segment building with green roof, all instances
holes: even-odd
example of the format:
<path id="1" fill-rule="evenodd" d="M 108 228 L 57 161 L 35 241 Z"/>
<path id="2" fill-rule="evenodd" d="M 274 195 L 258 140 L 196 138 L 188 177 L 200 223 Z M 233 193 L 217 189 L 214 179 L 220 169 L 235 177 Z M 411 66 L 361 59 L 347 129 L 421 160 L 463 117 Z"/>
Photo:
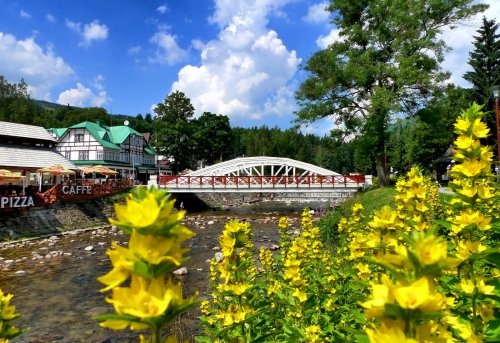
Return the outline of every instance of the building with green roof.
<path id="1" fill-rule="evenodd" d="M 116 126 L 106 126 L 99 122 L 85 121 L 66 128 L 52 128 L 48 130 L 58 141 L 57 150 L 71 162 L 80 167 L 91 167 L 95 165 L 104 165 L 119 172 L 120 177 L 137 179 L 146 183 L 151 175 L 156 175 L 159 171 L 158 156 L 154 149 L 150 146 L 141 133 L 126 125 Z"/>

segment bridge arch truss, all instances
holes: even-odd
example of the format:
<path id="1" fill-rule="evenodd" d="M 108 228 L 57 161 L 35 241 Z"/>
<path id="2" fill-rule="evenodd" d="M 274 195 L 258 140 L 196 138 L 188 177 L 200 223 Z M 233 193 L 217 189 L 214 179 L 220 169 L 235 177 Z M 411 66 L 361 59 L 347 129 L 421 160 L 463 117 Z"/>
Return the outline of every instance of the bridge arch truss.
<path id="1" fill-rule="evenodd" d="M 184 175 L 166 176 L 159 177 L 159 187 L 169 188 L 171 192 L 290 192 L 299 189 L 313 191 L 327 191 L 333 188 L 346 188 L 355 189 L 364 185 L 364 175 L 344 176 L 336 172 L 307 163 L 287 158 L 259 156 L 261 157 L 246 157 L 238 158 L 207 167 Z"/>

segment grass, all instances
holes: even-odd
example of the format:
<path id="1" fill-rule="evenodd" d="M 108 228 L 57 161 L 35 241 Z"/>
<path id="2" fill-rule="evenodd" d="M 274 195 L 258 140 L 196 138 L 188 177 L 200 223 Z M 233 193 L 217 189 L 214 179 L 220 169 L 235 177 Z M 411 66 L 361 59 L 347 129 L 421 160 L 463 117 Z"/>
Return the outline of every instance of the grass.
<path id="1" fill-rule="evenodd" d="M 318 227 L 320 228 L 322 242 L 323 241 L 327 246 L 335 244 L 335 240 L 338 224 L 338 223 L 342 217 L 349 217 L 351 214 L 351 208 L 354 203 L 361 203 L 364 207 L 367 213 L 371 213 L 375 210 L 379 209 L 386 205 L 393 207 L 395 202 L 394 199 L 396 192 L 393 187 L 384 187 L 357 193 L 355 197 L 347 200 L 341 204 L 338 208 L 322 217 L 318 223 Z"/>

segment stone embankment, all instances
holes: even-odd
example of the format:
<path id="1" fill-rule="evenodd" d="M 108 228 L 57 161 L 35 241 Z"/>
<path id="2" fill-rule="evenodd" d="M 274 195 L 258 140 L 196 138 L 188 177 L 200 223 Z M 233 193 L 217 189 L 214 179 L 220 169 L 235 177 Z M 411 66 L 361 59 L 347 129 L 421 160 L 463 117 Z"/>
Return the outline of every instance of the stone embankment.
<path id="1" fill-rule="evenodd" d="M 107 218 L 113 215 L 114 212 L 112 203 L 105 200 L 98 200 L 79 203 L 58 203 L 49 208 L 32 208 L 21 211 L 0 213 L 0 241 L 7 241 L 30 237 L 40 237 L 49 236 L 63 232 L 78 229 L 100 226 L 107 223 Z"/>

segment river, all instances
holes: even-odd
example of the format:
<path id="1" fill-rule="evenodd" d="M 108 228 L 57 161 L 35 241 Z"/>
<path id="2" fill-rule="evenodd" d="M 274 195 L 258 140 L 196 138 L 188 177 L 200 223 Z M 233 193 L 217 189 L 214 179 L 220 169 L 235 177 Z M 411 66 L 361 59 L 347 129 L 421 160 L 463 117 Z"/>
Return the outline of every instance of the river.
<path id="1" fill-rule="evenodd" d="M 62 342 L 67 343 L 84 342 L 89 343 L 138 342 L 138 334 L 130 331 L 116 331 L 100 328 L 94 317 L 99 314 L 112 313 L 112 306 L 105 302 L 105 294 L 98 292 L 102 285 L 95 279 L 109 271 L 110 265 L 106 252 L 112 241 L 127 242 L 127 236 L 105 224 L 102 228 L 68 232 L 61 235 L 13 243 L 0 243 L 0 288 L 5 292 L 15 294 L 12 303 L 22 316 L 12 323 L 17 327 L 30 328 L 27 333 L 12 341 L 33 343 Z M 256 252 L 262 246 L 270 247 L 278 243 L 278 233 L 277 222 L 281 216 L 287 216 L 292 230 L 300 229 L 301 205 L 282 206 L 278 212 L 273 211 L 277 205 L 269 203 L 263 207 L 259 206 L 247 207 L 225 211 L 212 211 L 188 214 L 184 223 L 197 234 L 186 243 L 191 249 L 189 254 L 190 260 L 185 264 L 189 274 L 177 278 L 183 285 L 185 295 L 191 295 L 198 289 L 200 301 L 207 297 L 208 260 L 212 258 L 217 250 L 218 244 L 217 240 L 226 222 L 231 219 L 244 220 L 251 223 L 253 229 Z M 182 339 L 193 341 L 195 336 L 201 333 L 197 324 L 198 309 L 193 309 L 168 329 Z"/>

